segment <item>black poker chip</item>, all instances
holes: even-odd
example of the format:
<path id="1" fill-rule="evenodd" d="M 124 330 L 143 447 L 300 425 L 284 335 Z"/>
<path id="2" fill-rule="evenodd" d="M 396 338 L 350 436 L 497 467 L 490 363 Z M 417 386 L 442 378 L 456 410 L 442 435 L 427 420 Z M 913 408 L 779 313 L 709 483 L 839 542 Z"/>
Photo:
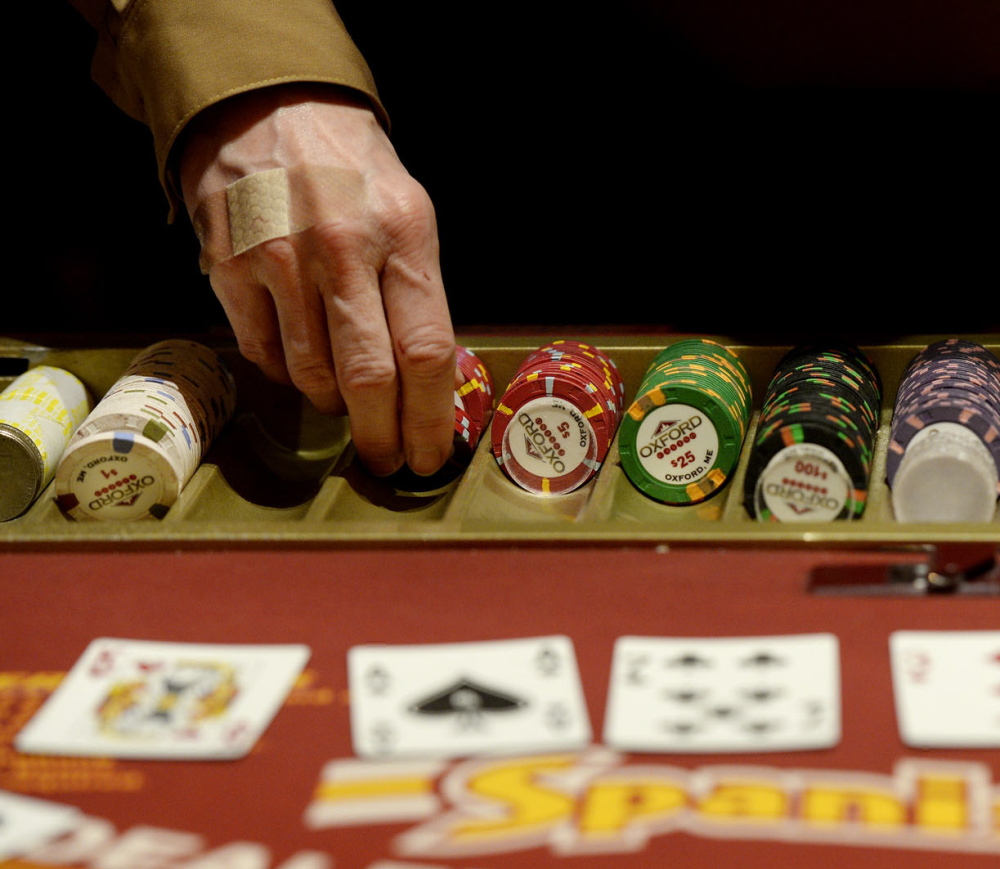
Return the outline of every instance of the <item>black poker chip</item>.
<path id="1" fill-rule="evenodd" d="M 882 394 L 881 379 L 873 364 L 856 346 L 845 344 L 814 345 L 806 344 L 792 348 L 778 364 L 765 394 L 744 480 L 744 505 L 749 514 L 761 521 L 824 521 L 859 518 L 866 506 Z"/>

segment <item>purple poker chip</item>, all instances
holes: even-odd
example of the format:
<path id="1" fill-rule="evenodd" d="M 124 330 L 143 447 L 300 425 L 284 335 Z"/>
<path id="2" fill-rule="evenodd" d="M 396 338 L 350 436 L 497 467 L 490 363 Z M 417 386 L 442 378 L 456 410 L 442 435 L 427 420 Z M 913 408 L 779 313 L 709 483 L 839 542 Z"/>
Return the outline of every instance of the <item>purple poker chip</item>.
<path id="1" fill-rule="evenodd" d="M 952 338 L 931 344 L 915 356 L 904 373 L 895 404 L 887 453 L 887 481 L 892 485 L 908 445 L 921 432 L 938 423 L 956 423 L 975 433 L 1000 469 L 1000 361 L 988 350 L 980 345 L 962 339 Z"/>

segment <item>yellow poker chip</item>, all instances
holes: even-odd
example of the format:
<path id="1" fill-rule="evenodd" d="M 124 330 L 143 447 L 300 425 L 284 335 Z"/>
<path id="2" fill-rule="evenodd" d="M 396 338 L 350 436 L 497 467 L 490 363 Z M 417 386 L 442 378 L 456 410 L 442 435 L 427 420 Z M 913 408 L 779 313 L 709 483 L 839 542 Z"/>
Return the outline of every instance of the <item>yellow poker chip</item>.
<path id="1" fill-rule="evenodd" d="M 70 372 L 42 364 L 21 375 L 0 393 L 0 479 L 0 522 L 17 517 L 27 510 L 53 478 L 57 465 L 75 430 L 85 418 L 90 406 L 89 395 L 84 385 Z"/>

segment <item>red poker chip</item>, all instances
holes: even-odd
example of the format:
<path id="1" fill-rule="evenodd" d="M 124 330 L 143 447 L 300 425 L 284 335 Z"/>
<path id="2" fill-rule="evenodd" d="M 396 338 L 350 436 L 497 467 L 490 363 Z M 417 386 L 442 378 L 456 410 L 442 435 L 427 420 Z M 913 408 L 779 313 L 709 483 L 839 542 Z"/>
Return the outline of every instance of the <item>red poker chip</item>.
<path id="1" fill-rule="evenodd" d="M 575 490 L 592 478 L 602 464 L 598 456 L 598 438 L 591 428 L 588 432 L 585 449 L 581 451 L 559 449 L 563 435 L 554 424 L 557 420 L 565 421 L 574 413 L 578 424 L 581 418 L 579 411 L 567 402 L 548 395 L 523 406 L 504 427 L 498 444 L 494 441 L 496 458 L 503 472 L 522 489 L 537 494 L 563 494 Z"/>
<path id="2" fill-rule="evenodd" d="M 470 433 L 470 441 L 473 449 L 489 424 L 493 409 L 493 383 L 491 375 L 482 360 L 466 348 L 460 345 L 455 348 L 459 371 L 463 378 L 463 382 L 456 390 L 456 404 L 469 417 L 467 422 L 456 418 L 456 426 L 462 423 L 463 429 Z"/>
<path id="3" fill-rule="evenodd" d="M 492 412 L 493 402 L 492 396 L 486 394 L 480 386 L 480 381 L 477 379 L 465 382 L 456 390 L 456 394 L 462 402 L 464 408 L 477 422 L 484 429 Z"/>
<path id="4" fill-rule="evenodd" d="M 494 455 L 506 475 L 527 491 L 543 494 L 557 494 L 572 491 L 582 485 L 596 473 L 608 452 L 624 410 L 624 388 L 617 368 L 609 358 L 591 345 L 573 341 L 556 341 L 530 353 L 522 362 L 499 402 L 493 421 L 491 437 Z"/>
<path id="5" fill-rule="evenodd" d="M 504 428 L 514 413 L 527 403 L 537 399 L 550 397 L 567 401 L 581 413 L 593 429 L 598 442 L 599 460 L 603 460 L 612 440 L 617 421 L 597 393 L 593 391 L 571 371 L 565 370 L 547 373 L 543 370 L 524 374 L 514 381 L 507 390 L 495 416 L 493 431 L 494 454 L 499 455 Z M 510 413 L 502 413 L 506 408 Z"/>

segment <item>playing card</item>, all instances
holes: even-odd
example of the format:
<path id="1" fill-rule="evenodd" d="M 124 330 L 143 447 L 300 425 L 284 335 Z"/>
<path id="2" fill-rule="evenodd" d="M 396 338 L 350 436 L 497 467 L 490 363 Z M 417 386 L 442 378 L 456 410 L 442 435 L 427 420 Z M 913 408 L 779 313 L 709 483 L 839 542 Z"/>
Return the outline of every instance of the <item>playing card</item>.
<path id="1" fill-rule="evenodd" d="M 72 830 L 81 814 L 75 807 L 29 797 L 5 791 L 0 791 L 0 861 L 20 856 L 43 845 Z"/>
<path id="2" fill-rule="evenodd" d="M 536 638 L 436 645 L 360 646 L 348 650 L 352 739 L 356 754 L 365 757 L 447 757 L 527 751 L 574 750 L 590 743 L 591 731 L 571 641 L 562 635 Z"/>
<path id="3" fill-rule="evenodd" d="M 918 747 L 1000 747 L 1000 631 L 897 631 L 890 636 L 890 654 L 896 712 L 901 739 L 908 745 Z"/>
<path id="4" fill-rule="evenodd" d="M 649 752 L 753 752 L 816 749 L 834 745 L 840 740 L 840 695 L 838 641 L 830 634 L 804 635 L 712 638 L 673 638 L 621 637 L 616 641 L 604 730 L 604 743 L 617 749 Z"/>
<path id="5" fill-rule="evenodd" d="M 276 714 L 308 658 L 310 650 L 306 646 L 222 645 L 174 643 L 103 638 L 94 640 L 47 701 L 16 737 L 15 748 L 26 753 L 141 758 L 232 759 L 247 754 Z"/>

